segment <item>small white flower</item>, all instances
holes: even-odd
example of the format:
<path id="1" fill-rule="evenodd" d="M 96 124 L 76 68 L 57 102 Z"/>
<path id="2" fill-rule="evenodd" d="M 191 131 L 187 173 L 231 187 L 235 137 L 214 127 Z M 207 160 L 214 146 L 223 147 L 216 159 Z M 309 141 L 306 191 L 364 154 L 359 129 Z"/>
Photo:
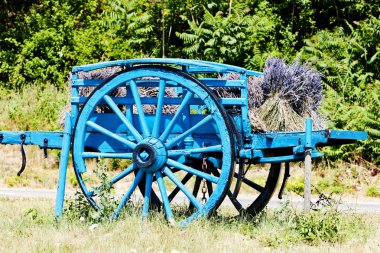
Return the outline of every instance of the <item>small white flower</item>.
<path id="1" fill-rule="evenodd" d="M 96 224 L 92 224 L 90 227 L 91 232 L 92 231 L 98 227 L 100 225 Z"/>
<path id="2" fill-rule="evenodd" d="M 82 222 L 86 220 L 85 219 L 84 217 L 80 217 L 80 219 L 78 219 Z"/>

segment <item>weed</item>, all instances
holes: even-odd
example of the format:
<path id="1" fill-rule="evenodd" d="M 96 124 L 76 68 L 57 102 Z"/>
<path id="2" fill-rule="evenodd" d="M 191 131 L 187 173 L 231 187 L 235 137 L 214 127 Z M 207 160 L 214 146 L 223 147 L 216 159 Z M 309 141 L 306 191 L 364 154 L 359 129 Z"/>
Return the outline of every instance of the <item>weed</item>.
<path id="1" fill-rule="evenodd" d="M 74 173 L 68 173 L 68 180 L 71 186 L 77 187 L 78 186 L 78 182 L 76 177 Z"/>
<path id="2" fill-rule="evenodd" d="M 105 163 L 110 170 L 114 171 L 128 167 L 130 164 L 131 166 L 132 161 L 128 159 L 112 159 L 106 162 Z"/>
<path id="3" fill-rule="evenodd" d="M 264 246 L 275 247 L 282 245 L 294 245 L 301 241 L 311 245 L 316 245 L 323 242 L 328 243 L 341 243 L 354 237 L 359 233 L 366 234 L 368 230 L 367 224 L 363 218 L 358 215 L 354 214 L 347 215 L 347 213 L 338 211 L 334 208 L 330 207 L 326 207 L 319 210 L 308 213 L 300 212 L 290 207 L 288 203 L 278 209 L 272 210 L 266 210 L 260 214 L 257 221 L 245 223 L 240 230 L 245 234 L 259 239 Z"/>
<path id="4" fill-rule="evenodd" d="M 354 221 L 349 219 L 345 219 L 342 213 L 337 212 L 334 208 L 329 208 L 326 210 L 319 210 L 315 212 L 311 212 L 306 214 L 296 214 L 295 220 L 295 227 L 298 233 L 302 239 L 312 244 L 316 244 L 318 241 L 331 242 L 329 243 L 341 242 L 346 238 L 341 228 L 342 223 L 351 223 L 348 225 L 352 226 Z"/>
<path id="5" fill-rule="evenodd" d="M 304 190 L 304 179 L 302 177 L 298 177 L 288 181 L 287 190 L 294 192 L 299 195 L 303 194 Z"/>
<path id="6" fill-rule="evenodd" d="M 31 207 L 31 208 L 26 209 L 23 216 L 24 216 L 23 218 L 28 220 L 33 224 L 51 224 L 52 222 L 52 221 L 48 216 L 41 214 L 41 212 L 36 208 Z"/>
<path id="7" fill-rule="evenodd" d="M 30 208 L 26 210 L 24 214 L 24 216 L 30 216 L 32 220 L 36 220 L 38 216 L 38 214 L 37 209 L 33 208 Z"/>
<path id="8" fill-rule="evenodd" d="M 10 175 L 12 176 L 8 176 L 4 177 L 4 182 L 7 186 L 11 187 L 18 186 L 22 186 L 24 187 L 29 185 L 29 182 L 27 178 L 16 176 L 18 175 Z"/>
<path id="9" fill-rule="evenodd" d="M 380 186 L 378 185 L 372 185 L 374 186 L 369 186 L 366 191 L 366 195 L 370 197 L 380 197 Z"/>
<path id="10" fill-rule="evenodd" d="M 98 168 L 94 170 L 94 173 L 101 182 L 99 186 L 93 189 L 94 194 L 93 198 L 97 199 L 97 206 L 94 208 L 90 205 L 82 193 L 78 192 L 75 193 L 74 198 L 68 199 L 64 213 L 69 220 L 83 220 L 89 223 L 96 223 L 107 222 L 111 220 L 112 216 L 118 205 L 118 202 L 110 184 L 106 173 L 103 172 L 107 169 L 106 168 L 103 158 L 98 163 Z"/>

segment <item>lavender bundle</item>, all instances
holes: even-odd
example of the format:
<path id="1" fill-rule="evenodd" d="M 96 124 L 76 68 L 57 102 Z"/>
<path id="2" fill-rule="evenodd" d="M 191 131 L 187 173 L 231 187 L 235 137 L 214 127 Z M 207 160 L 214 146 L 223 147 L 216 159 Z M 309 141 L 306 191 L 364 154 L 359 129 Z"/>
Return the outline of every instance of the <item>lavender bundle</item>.
<path id="1" fill-rule="evenodd" d="M 248 98 L 249 112 L 249 117 L 251 125 L 252 132 L 265 132 L 267 129 L 265 124 L 258 116 L 258 107 L 263 103 L 264 99 L 264 95 L 262 87 L 261 87 L 257 77 L 248 77 L 248 92 L 249 100 Z M 241 93 L 240 88 L 211 88 L 216 94 L 217 96 L 225 98 L 239 98 Z M 227 80 L 240 80 L 240 73 L 232 72 L 223 77 L 221 75 L 217 78 Z"/>
<path id="2" fill-rule="evenodd" d="M 79 72 L 77 76 L 81 79 L 91 80 L 96 79 L 100 79 L 104 80 L 114 75 L 118 72 L 121 71 L 121 67 L 107 67 L 109 68 L 105 68 L 93 71 L 87 72 Z M 79 90 L 79 95 L 82 96 L 89 96 L 95 89 L 95 87 L 80 87 Z M 125 88 L 124 90 L 120 89 L 119 91 L 119 89 L 114 91 L 112 95 L 117 96 L 121 96 L 125 95 Z"/>
<path id="3" fill-rule="evenodd" d="M 322 100 L 322 75 L 316 71 L 304 64 L 300 64 L 296 61 L 288 65 L 279 58 L 268 58 L 265 65 L 262 77 L 249 77 L 248 82 L 248 86 L 249 96 L 248 100 L 249 108 L 249 115 L 251 122 L 252 131 L 256 132 L 269 131 L 298 131 L 304 129 L 304 121 L 306 117 L 312 117 L 314 124 L 314 129 L 322 129 L 326 128 L 326 121 L 318 114 L 317 110 Z M 216 93 L 220 96 L 230 98 L 239 97 L 239 90 L 217 88 Z M 223 79 L 232 80 L 236 80 L 240 79 L 240 75 L 236 73 L 232 73 L 225 76 Z"/>
<path id="4" fill-rule="evenodd" d="M 304 129 L 304 120 L 307 116 L 313 118 L 314 125 L 314 129 L 322 129 L 326 127 L 326 123 L 323 119 L 317 112 L 318 107 L 322 100 L 322 75 L 305 64 L 300 64 L 296 61 L 288 65 L 278 58 L 269 58 L 266 62 L 263 75 L 258 81 L 258 85 L 262 88 L 264 95 L 264 102 L 258 107 L 258 116 L 264 121 L 268 131 L 295 131 Z"/>
<path id="5" fill-rule="evenodd" d="M 291 105 L 293 110 L 300 114 L 302 114 L 306 109 L 316 110 L 320 104 L 322 99 L 322 89 L 321 74 L 320 74 L 306 65 L 300 64 L 296 61 L 288 65 L 278 58 L 269 58 L 266 62 L 264 69 L 264 73 L 263 77 L 259 79 L 259 85 L 263 88 L 265 99 L 273 96 L 273 94 L 278 94 L 280 98 L 288 101 Z"/>

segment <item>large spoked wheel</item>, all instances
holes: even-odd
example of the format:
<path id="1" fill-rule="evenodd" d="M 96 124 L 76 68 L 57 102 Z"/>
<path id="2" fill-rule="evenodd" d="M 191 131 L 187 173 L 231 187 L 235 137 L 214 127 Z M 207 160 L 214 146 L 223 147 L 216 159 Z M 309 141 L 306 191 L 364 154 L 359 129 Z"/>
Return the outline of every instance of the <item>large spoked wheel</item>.
<path id="1" fill-rule="evenodd" d="M 83 193 L 92 206 L 98 208 L 98 199 L 93 190 L 99 188 L 99 182 L 88 178 L 89 171 L 96 157 L 111 160 L 129 160 L 131 164 L 122 169 L 107 169 L 104 173 L 109 177 L 109 184 L 121 198 L 113 216 L 117 218 L 128 202 L 135 204 L 139 201 L 132 201 L 134 196 L 138 197 L 140 193 L 137 186 L 142 186 L 142 217 L 146 218 L 151 207 L 150 203 L 158 201 L 164 208 L 167 219 L 171 222 L 179 221 L 181 225 L 185 225 L 191 220 L 208 215 L 220 205 L 226 195 L 234 169 L 234 154 L 232 133 L 226 115 L 214 94 L 203 84 L 191 76 L 172 68 L 156 66 L 139 66 L 118 74 L 97 88 L 83 106 L 77 120 L 73 136 L 73 159 L 76 176 Z M 205 158 L 214 158 L 219 164 L 219 175 L 214 175 L 192 161 Z M 193 187 L 200 181 L 213 187 L 213 191 L 204 202 L 194 192 Z M 180 205 L 186 205 L 188 212 L 180 212 L 172 207 Z M 124 90 L 125 95 L 117 98 L 110 96 L 118 90 Z M 180 192 L 186 200 L 181 202 L 172 200 Z M 88 152 L 94 149 L 98 151 Z"/>

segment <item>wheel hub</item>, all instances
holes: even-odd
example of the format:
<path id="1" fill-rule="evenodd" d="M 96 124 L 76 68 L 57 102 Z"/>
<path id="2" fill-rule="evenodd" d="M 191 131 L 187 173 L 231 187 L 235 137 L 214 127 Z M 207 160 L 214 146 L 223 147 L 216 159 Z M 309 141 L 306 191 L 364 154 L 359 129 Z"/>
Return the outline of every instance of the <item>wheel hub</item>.
<path id="1" fill-rule="evenodd" d="M 133 162 L 141 169 L 145 172 L 154 172 L 159 170 L 163 167 L 167 160 L 167 152 L 166 148 L 162 142 L 158 138 L 149 137 L 139 142 L 133 152 Z"/>

